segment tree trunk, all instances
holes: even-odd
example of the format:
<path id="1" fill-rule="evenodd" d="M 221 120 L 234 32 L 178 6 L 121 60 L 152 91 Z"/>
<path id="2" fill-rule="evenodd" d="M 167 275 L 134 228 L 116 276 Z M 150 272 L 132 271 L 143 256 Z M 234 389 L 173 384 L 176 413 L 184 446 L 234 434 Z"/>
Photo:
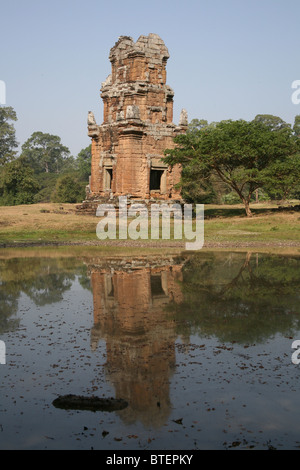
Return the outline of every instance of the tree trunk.
<path id="1" fill-rule="evenodd" d="M 252 213 L 250 209 L 250 205 L 248 200 L 244 199 L 244 202 L 243 200 L 245 207 L 246 214 L 248 217 L 252 217 L 253 214 Z"/>

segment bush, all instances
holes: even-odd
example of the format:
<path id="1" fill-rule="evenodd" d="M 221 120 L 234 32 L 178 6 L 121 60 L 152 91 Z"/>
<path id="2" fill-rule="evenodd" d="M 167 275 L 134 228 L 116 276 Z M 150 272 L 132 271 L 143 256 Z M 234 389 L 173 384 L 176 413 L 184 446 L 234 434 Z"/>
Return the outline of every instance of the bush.
<path id="1" fill-rule="evenodd" d="M 39 191 L 40 187 L 38 182 L 34 176 L 33 170 L 27 166 L 22 158 L 16 160 L 7 164 L 4 168 L 1 174 L 0 191 L 0 205 L 10 205 L 29 204 L 33 203 L 35 194 Z"/>
<path id="2" fill-rule="evenodd" d="M 56 186 L 51 198 L 52 202 L 71 203 L 81 202 L 85 197 L 85 188 L 86 184 L 79 180 L 76 176 L 72 175 L 65 175 L 60 177 L 57 181 Z"/>
<path id="3" fill-rule="evenodd" d="M 43 173 L 36 176 L 36 177 L 40 185 L 40 191 L 35 195 L 34 199 L 34 203 L 46 202 L 50 202 L 51 200 L 51 196 L 55 188 L 59 175 L 54 173 Z"/>
<path id="4" fill-rule="evenodd" d="M 237 194 L 238 193 L 231 191 L 233 192 L 231 192 L 227 194 L 223 195 L 222 199 L 222 203 L 225 204 L 232 204 L 232 205 L 236 204 L 241 203 L 241 200 Z"/>

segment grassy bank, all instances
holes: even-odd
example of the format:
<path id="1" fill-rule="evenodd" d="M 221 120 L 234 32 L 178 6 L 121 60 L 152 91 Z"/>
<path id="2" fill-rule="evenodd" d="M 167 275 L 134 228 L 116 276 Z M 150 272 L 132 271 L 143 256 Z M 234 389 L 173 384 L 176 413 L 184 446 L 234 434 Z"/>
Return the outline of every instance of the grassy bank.
<path id="1" fill-rule="evenodd" d="M 96 228 L 99 218 L 91 216 L 77 215 L 75 210 L 76 204 L 58 204 L 50 203 L 44 204 L 25 205 L 8 207 L 0 207 L 0 244 L 5 244 L 36 243 L 94 243 L 101 243 L 96 236 Z M 236 243 L 241 245 L 246 243 L 265 244 L 300 244 L 300 212 L 289 210 L 283 211 L 273 204 L 253 204 L 252 209 L 254 214 L 253 218 L 246 218 L 242 205 L 230 206 L 221 206 L 205 205 L 205 244 L 225 244 Z M 156 244 L 161 246 L 174 244 L 174 248 L 179 241 L 160 240 L 156 241 L 144 240 L 144 244 Z M 120 241 L 113 242 L 116 246 L 120 245 Z M 132 246 L 136 243 L 132 241 Z"/>

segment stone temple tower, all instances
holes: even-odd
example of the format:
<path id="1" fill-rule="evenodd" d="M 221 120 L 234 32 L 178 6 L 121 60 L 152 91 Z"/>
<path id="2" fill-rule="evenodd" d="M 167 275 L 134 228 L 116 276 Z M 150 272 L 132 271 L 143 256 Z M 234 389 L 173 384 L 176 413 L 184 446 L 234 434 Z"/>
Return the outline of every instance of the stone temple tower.
<path id="1" fill-rule="evenodd" d="M 162 160 L 165 148 L 174 148 L 173 138 L 187 129 L 187 116 L 185 110 L 181 112 L 179 127 L 173 123 L 173 91 L 166 83 L 166 64 L 169 57 L 169 52 L 162 39 L 154 33 L 148 36 L 141 36 L 135 43 L 131 37 L 121 36 L 112 49 L 109 56 L 112 68 L 111 73 L 101 87 L 101 96 L 104 108 L 103 124 L 98 125 L 92 112 L 88 112 L 88 134 L 92 140 L 92 163 L 90 180 L 87 189 L 87 200 L 83 202 L 82 208 L 92 212 L 97 207 L 97 203 L 115 199 L 119 196 L 126 196 L 130 199 L 148 202 L 155 200 L 180 200 L 180 193 L 174 187 L 180 178 L 180 167 L 169 168 Z"/>

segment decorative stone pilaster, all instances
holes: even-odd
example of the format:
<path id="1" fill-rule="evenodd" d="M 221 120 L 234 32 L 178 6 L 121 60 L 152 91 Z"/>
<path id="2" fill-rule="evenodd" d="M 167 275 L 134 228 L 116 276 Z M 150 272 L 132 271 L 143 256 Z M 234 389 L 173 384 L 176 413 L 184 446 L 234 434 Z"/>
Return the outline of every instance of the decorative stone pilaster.
<path id="1" fill-rule="evenodd" d="M 145 200 L 180 200 L 180 193 L 174 188 L 180 179 L 180 167 L 175 167 L 171 170 L 162 160 L 165 149 L 174 147 L 173 138 L 180 133 L 185 132 L 188 124 L 186 110 L 181 112 L 179 127 L 173 123 L 173 102 L 174 92 L 166 83 L 166 64 L 170 54 L 162 39 L 155 33 L 148 36 L 141 36 L 135 43 L 131 37 L 121 36 L 110 52 L 111 73 L 102 84 L 101 93 L 104 108 L 102 125 L 98 125 L 92 112 L 88 112 L 88 134 L 92 140 L 92 161 L 90 182 L 87 190 L 88 202 L 106 199 L 113 199 L 122 195 Z"/>

